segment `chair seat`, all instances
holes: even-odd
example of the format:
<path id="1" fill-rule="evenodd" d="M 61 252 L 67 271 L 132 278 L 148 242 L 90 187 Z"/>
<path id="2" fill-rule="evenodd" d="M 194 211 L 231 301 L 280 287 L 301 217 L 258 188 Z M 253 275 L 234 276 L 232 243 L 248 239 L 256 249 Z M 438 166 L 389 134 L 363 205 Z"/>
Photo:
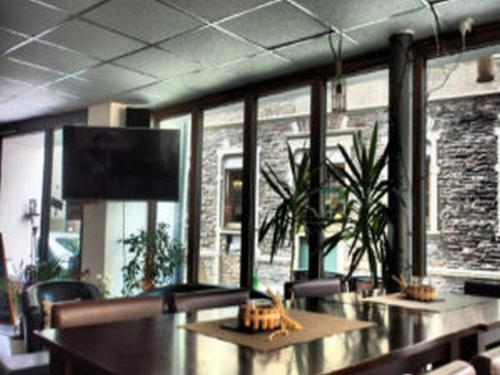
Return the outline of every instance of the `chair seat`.
<path id="1" fill-rule="evenodd" d="M 428 375 L 474 375 L 477 373 L 472 366 L 466 362 L 462 361 L 455 361 L 439 368 L 428 373 Z"/>
<path id="2" fill-rule="evenodd" d="M 0 374 L 9 375 L 49 375 L 49 354 L 45 351 L 38 352 L 25 354 L 16 354 L 11 356 L 7 356 L 3 354 L 0 358 Z"/>

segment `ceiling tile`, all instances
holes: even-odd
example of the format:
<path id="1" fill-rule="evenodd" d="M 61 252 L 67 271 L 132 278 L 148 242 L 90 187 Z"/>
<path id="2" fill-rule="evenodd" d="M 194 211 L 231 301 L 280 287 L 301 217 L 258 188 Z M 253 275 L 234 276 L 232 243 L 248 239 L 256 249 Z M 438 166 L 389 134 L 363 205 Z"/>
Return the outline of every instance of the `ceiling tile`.
<path id="1" fill-rule="evenodd" d="M 10 97 L 19 95 L 33 89 L 33 87 L 25 83 L 6 78 L 0 77 L 0 97 Z"/>
<path id="2" fill-rule="evenodd" d="M 329 36 L 327 35 L 291 45 L 273 51 L 281 55 L 288 58 L 294 62 L 303 66 L 310 66 L 334 61 L 334 55 L 331 49 L 329 41 Z M 342 49 L 352 48 L 356 45 L 345 37 L 342 42 Z M 335 49 L 338 50 L 339 39 L 338 35 L 332 35 L 331 38 Z"/>
<path id="3" fill-rule="evenodd" d="M 477 25 L 500 20 L 500 0 L 481 0 L 480 2 L 467 0 L 451 0 L 435 4 L 435 9 L 445 30 L 458 30 L 460 23 L 468 16 L 474 17 L 475 25 Z"/>
<path id="4" fill-rule="evenodd" d="M 187 75 L 175 80 L 176 82 L 181 83 L 197 91 L 204 92 L 214 92 L 229 89 L 241 85 L 241 80 L 239 76 L 228 71 L 225 66 L 220 68 L 210 69 Z"/>
<path id="5" fill-rule="evenodd" d="M 160 47 L 173 52 L 184 56 L 190 59 L 199 61 L 203 64 L 210 65 L 215 65 L 235 60 L 242 57 L 251 55 L 262 51 L 262 49 L 213 28 L 209 27 L 182 35 L 162 43 Z"/>
<path id="6" fill-rule="evenodd" d="M 32 35 L 37 34 L 49 28 L 54 26 L 62 21 L 67 17 L 66 13 L 26 0 L 0 0 L 0 7 L 1 11 L 0 16 L 0 27 L 8 28 L 20 32 Z"/>
<path id="7" fill-rule="evenodd" d="M 164 1 L 175 5 L 190 13 L 211 21 L 216 21 L 229 16 L 251 9 L 256 6 L 269 2 L 271 0 L 247 0 L 243 1 L 213 0 L 206 0 L 202 1 L 196 0 L 164 0 Z"/>
<path id="8" fill-rule="evenodd" d="M 46 3 L 59 8 L 69 13 L 74 14 L 82 11 L 100 2 L 102 0 L 46 0 L 42 1 Z"/>
<path id="9" fill-rule="evenodd" d="M 361 28 L 348 33 L 351 37 L 359 43 L 355 49 L 356 54 L 362 54 L 389 47 L 389 37 L 393 34 L 408 29 L 413 31 L 415 40 L 418 40 L 423 38 L 432 36 L 432 17 L 429 13 L 428 9 L 425 8 L 411 13 L 391 18 L 387 21 Z"/>
<path id="10" fill-rule="evenodd" d="M 27 39 L 23 37 L 13 33 L 0 29 L 0 54 L 4 53 L 4 52 L 22 42 L 26 40 Z"/>
<path id="11" fill-rule="evenodd" d="M 311 11 L 316 15 L 326 22 L 340 29 L 345 30 L 369 23 L 384 19 L 394 15 L 424 7 L 420 0 L 351 0 L 343 1 L 321 0 L 296 0 Z"/>
<path id="12" fill-rule="evenodd" d="M 224 66 L 226 73 L 238 76 L 241 81 L 256 81 L 257 79 L 262 80 L 270 77 L 271 76 L 285 74 L 297 68 L 297 66 L 291 62 L 285 59 L 277 57 L 270 53 L 264 53 L 249 58 L 245 58 L 241 60 L 225 65 Z"/>
<path id="13" fill-rule="evenodd" d="M 146 73 L 162 79 L 173 77 L 181 74 L 200 69 L 200 65 L 186 59 L 178 57 L 168 52 L 152 47 L 114 61 L 113 63 L 119 65 Z"/>
<path id="14" fill-rule="evenodd" d="M 268 47 L 276 46 L 328 31 L 320 23 L 288 3 L 280 2 L 261 8 L 257 10 L 229 20 L 219 25 L 258 44 Z"/>
<path id="15" fill-rule="evenodd" d="M 59 45 L 76 50 L 90 56 L 105 60 L 120 56 L 146 46 L 144 44 L 133 40 L 89 23 L 76 19 L 63 25 L 45 36 L 44 39 Z"/>
<path id="16" fill-rule="evenodd" d="M 54 72 L 44 70 L 34 67 L 19 63 L 6 58 L 0 58 L 0 74 L 5 77 L 11 78 L 28 84 L 35 85 L 41 85 L 56 79 L 61 76 Z"/>
<path id="17" fill-rule="evenodd" d="M 140 89 L 125 93 L 119 97 L 119 100 L 132 104 L 155 106 L 162 104 L 168 104 L 182 100 L 186 100 L 195 96 L 197 94 L 191 89 L 182 84 L 177 83 L 173 81 L 167 81 L 148 86 Z"/>
<path id="18" fill-rule="evenodd" d="M 78 97 L 79 98 L 90 103 L 98 102 L 109 98 L 121 90 L 114 89 L 105 83 L 95 82 L 89 80 L 77 79 L 71 77 L 52 83 L 48 88 L 56 92 L 61 92 Z"/>
<path id="19" fill-rule="evenodd" d="M 99 84 L 100 85 L 105 85 L 115 92 L 125 91 L 135 87 L 144 86 L 155 82 L 155 79 L 151 77 L 123 68 L 109 64 L 105 64 L 85 72 L 81 76 L 84 78 Z"/>
<path id="20" fill-rule="evenodd" d="M 174 9 L 154 0 L 112 0 L 84 15 L 84 17 L 107 27 L 111 28 L 149 43 L 155 43 L 165 39 L 182 33 L 200 26 L 200 22 Z"/>
<path id="21" fill-rule="evenodd" d="M 94 59 L 61 47 L 34 41 L 14 51 L 10 54 L 8 56 L 52 69 L 67 73 L 73 73 L 88 67 L 99 64 L 98 60 Z"/>

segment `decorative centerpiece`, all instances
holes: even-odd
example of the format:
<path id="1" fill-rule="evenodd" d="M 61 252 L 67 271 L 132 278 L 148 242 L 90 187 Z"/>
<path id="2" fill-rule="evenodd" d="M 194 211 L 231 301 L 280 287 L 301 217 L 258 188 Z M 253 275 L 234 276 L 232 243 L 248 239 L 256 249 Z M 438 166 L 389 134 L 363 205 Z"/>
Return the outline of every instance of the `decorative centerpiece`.
<path id="1" fill-rule="evenodd" d="M 264 300 L 260 299 L 256 300 L 251 300 L 247 303 L 240 306 L 238 317 L 239 326 L 242 330 L 256 332 L 273 331 L 269 336 L 269 342 L 281 335 L 287 336 L 292 331 L 300 331 L 303 329 L 302 325 L 290 317 L 289 313 L 283 304 L 281 296 L 269 290 L 267 290 L 273 301 Z"/>
<path id="2" fill-rule="evenodd" d="M 437 288 L 431 285 L 419 284 L 414 283 L 409 285 L 403 277 L 399 277 L 401 278 L 393 277 L 396 282 L 400 285 L 401 289 L 401 295 L 405 298 L 425 302 L 431 302 L 437 299 Z"/>

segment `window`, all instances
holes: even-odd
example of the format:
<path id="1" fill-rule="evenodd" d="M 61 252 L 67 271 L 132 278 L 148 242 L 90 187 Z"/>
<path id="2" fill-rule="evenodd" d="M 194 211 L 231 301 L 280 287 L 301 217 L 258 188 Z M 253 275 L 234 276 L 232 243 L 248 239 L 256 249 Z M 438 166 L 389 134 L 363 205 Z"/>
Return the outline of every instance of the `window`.
<path id="1" fill-rule="evenodd" d="M 280 201 L 279 197 L 269 184 L 265 180 L 262 174 L 262 168 L 271 168 L 281 180 L 291 181 L 292 173 L 289 166 L 287 147 L 290 146 L 296 161 L 308 146 L 310 130 L 310 108 L 311 88 L 307 86 L 260 98 L 258 104 L 257 144 L 259 151 L 258 178 L 260 182 L 257 190 L 258 204 L 257 216 L 258 220 L 257 227 L 261 225 L 267 214 L 272 215 Z M 263 290 L 269 288 L 281 292 L 285 282 L 294 278 L 293 274 L 300 266 L 300 243 L 299 239 L 300 235 L 293 239 L 293 243 L 287 243 L 275 253 L 272 265 L 270 262 L 272 238 L 272 232 L 269 232 L 265 238 L 259 243 L 255 258 L 255 267 L 259 280 L 259 288 Z M 294 247 L 296 254 L 291 254 Z"/>
<path id="2" fill-rule="evenodd" d="M 57 261 L 66 270 L 77 275 L 80 271 L 81 255 L 80 257 L 81 245 L 82 204 L 78 201 L 70 200 L 63 200 L 62 195 L 62 168 L 63 164 L 62 155 L 62 135 L 63 131 L 60 129 L 54 131 L 54 138 L 52 168 L 50 207 L 49 237 L 48 242 L 48 259 Z"/>
<path id="3" fill-rule="evenodd" d="M 205 283 L 232 286 L 240 286 L 241 227 L 242 211 L 241 203 L 242 181 L 243 119 L 243 103 L 237 103 L 208 110 L 203 113 L 203 134 L 201 202 L 200 255 L 199 280 Z"/>
<path id="4" fill-rule="evenodd" d="M 187 252 L 187 233 L 188 211 L 189 172 L 191 156 L 191 151 L 190 147 L 191 141 L 191 115 L 170 118 L 159 123 L 161 129 L 173 129 L 179 131 L 180 152 L 179 179 L 179 190 L 181 193 L 178 201 L 172 202 L 158 202 L 156 221 L 158 223 L 164 223 L 169 226 L 170 236 L 174 239 L 181 242 Z M 185 262 L 179 268 L 174 281 L 180 283 L 186 281 L 186 267 Z"/>
<path id="5" fill-rule="evenodd" d="M 463 285 L 461 278 L 498 278 L 500 262 L 496 260 L 500 243 L 498 235 L 500 219 L 498 200 L 500 196 L 498 171 L 500 122 L 498 105 L 500 98 L 500 77 L 498 73 L 500 45 L 481 49 L 461 52 L 454 55 L 440 57 L 429 61 L 427 65 L 427 127 L 428 203 L 427 249 L 428 275 L 443 278 L 443 288 L 455 290 L 457 283 Z"/>
<path id="6" fill-rule="evenodd" d="M 237 229 L 241 228 L 242 214 L 242 198 L 243 176 L 241 168 L 235 168 L 225 167 L 223 173 L 223 199 L 220 200 L 223 202 L 223 227 L 229 229 Z"/>

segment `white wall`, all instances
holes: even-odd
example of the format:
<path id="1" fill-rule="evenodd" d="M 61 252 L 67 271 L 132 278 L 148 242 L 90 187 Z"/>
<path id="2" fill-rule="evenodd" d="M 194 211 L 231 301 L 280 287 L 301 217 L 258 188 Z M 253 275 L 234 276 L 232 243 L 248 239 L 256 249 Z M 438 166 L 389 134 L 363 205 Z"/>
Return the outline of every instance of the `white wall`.
<path id="1" fill-rule="evenodd" d="M 24 216 L 28 209 L 28 201 L 35 197 L 40 211 L 42 194 L 44 155 L 44 132 L 26 135 L 3 138 L 2 149 L 0 199 L 0 230 L 3 234 L 5 246 L 5 251 L 10 274 L 14 268 L 20 269 L 20 263 L 29 264 L 31 251 L 31 227 L 29 222 Z"/>

